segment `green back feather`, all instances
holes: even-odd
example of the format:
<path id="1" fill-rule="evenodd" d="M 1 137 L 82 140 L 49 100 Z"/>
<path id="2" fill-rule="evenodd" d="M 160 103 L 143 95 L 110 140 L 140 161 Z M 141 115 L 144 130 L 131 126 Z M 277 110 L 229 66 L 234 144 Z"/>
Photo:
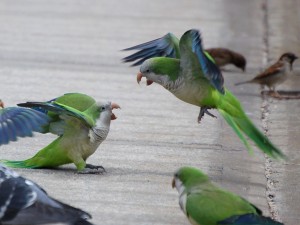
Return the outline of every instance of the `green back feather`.
<path id="1" fill-rule="evenodd" d="M 148 68 L 156 74 L 163 75 L 167 75 L 172 79 L 170 80 L 175 80 L 178 78 L 180 70 L 180 63 L 179 59 L 170 58 L 164 57 L 156 57 L 151 59 L 150 60 L 150 68 Z"/>
<path id="2" fill-rule="evenodd" d="M 250 213 L 257 214 L 256 208 L 250 203 L 244 199 L 237 195 L 228 191 L 215 186 L 203 172 L 195 168 L 191 167 L 182 167 L 177 173 L 178 178 L 180 179 L 184 186 L 187 194 L 186 204 L 186 208 L 187 216 L 198 224 L 204 224 L 217 225 L 218 222 L 235 215 L 241 215 Z"/>
<path id="3" fill-rule="evenodd" d="M 91 105 L 95 104 L 95 100 L 91 97 L 87 95 L 79 93 L 67 93 L 69 94 L 65 94 L 54 101 L 63 105 L 66 105 L 73 108 L 78 110 L 82 112 L 89 108 Z"/>

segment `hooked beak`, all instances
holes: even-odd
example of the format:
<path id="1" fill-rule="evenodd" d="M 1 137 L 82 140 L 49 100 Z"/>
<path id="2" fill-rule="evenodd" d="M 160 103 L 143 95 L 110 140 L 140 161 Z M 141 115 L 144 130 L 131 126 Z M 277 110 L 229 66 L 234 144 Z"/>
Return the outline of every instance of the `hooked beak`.
<path id="1" fill-rule="evenodd" d="M 111 106 L 112 110 L 115 109 L 120 109 L 121 108 L 118 104 L 114 103 L 111 103 Z M 117 118 L 114 113 L 111 113 L 111 120 L 113 120 L 117 119 Z"/>
<path id="2" fill-rule="evenodd" d="M 139 84 L 143 76 L 144 75 L 140 72 L 138 72 L 137 77 L 137 83 Z M 154 81 L 150 80 L 147 79 L 146 83 L 147 81 L 147 86 L 151 85 L 153 82 Z"/>
<path id="3" fill-rule="evenodd" d="M 173 178 L 172 183 L 172 188 L 175 188 L 176 184 L 175 186 L 175 178 Z"/>
<path id="4" fill-rule="evenodd" d="M 143 76 L 144 75 L 140 72 L 138 72 L 137 77 L 137 83 L 139 84 Z"/>
<path id="5" fill-rule="evenodd" d="M 4 108 L 4 104 L 2 100 L 0 100 L 0 107 L 3 108 Z"/>

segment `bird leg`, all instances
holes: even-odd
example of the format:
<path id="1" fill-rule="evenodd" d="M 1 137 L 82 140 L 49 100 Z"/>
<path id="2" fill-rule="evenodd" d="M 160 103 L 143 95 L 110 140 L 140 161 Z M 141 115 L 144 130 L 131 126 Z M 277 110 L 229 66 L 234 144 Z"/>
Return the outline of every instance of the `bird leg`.
<path id="1" fill-rule="evenodd" d="M 105 168 L 102 166 L 97 166 L 90 164 L 86 164 L 85 168 L 83 170 L 79 171 L 78 172 L 78 173 L 83 174 L 97 174 L 101 173 L 106 172 Z"/>
<path id="2" fill-rule="evenodd" d="M 282 96 L 274 89 L 275 90 L 270 91 L 269 95 L 272 97 L 281 99 L 284 97 Z"/>
<path id="3" fill-rule="evenodd" d="M 212 108 L 211 107 L 205 106 L 204 107 L 200 107 L 200 110 L 198 118 L 198 123 L 200 123 L 202 118 L 204 115 L 205 114 L 206 114 L 214 118 L 218 118 L 207 110 Z"/>

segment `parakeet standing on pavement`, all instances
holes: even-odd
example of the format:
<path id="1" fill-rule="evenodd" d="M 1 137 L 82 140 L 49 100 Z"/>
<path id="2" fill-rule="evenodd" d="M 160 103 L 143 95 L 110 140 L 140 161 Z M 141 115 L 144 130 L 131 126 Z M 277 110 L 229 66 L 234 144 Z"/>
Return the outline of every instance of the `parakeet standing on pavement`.
<path id="1" fill-rule="evenodd" d="M 77 208 L 68 205 L 52 198 L 37 184 L 20 176 L 16 173 L 0 164 L 0 225 L 27 225 L 58 224 L 56 223 L 71 225 L 93 225 L 86 220 L 92 218 L 89 214 Z"/>
<path id="2" fill-rule="evenodd" d="M 247 136 L 256 143 L 257 146 L 265 153 L 274 158 L 285 158 L 284 154 L 275 146 L 258 130 L 244 112 L 237 98 L 228 90 L 223 87 L 224 80 L 219 68 L 215 64 L 213 59 L 207 52 L 203 51 L 200 34 L 197 30 L 189 30 L 181 37 L 180 41 L 172 34 L 168 34 L 161 38 L 129 48 L 124 50 L 132 50 L 139 49 L 141 50 L 123 59 L 125 62 L 138 61 L 132 65 L 141 65 L 140 70 L 137 76 L 137 81 L 140 82 L 142 77 L 146 77 L 148 86 L 154 82 L 160 84 L 178 98 L 183 101 L 200 107 L 200 112 L 198 118 L 198 123 L 205 113 L 211 116 L 214 116 L 207 110 L 211 109 L 217 109 L 245 145 L 248 150 L 252 150 L 245 136 Z"/>
<path id="3" fill-rule="evenodd" d="M 175 187 L 179 193 L 179 204 L 183 212 L 184 212 L 191 224 L 196 225 L 282 225 L 282 223 L 274 221 L 270 218 L 262 216 L 262 211 L 243 198 L 235 194 L 220 188 L 213 184 L 203 172 L 193 167 L 183 167 L 175 172 L 171 187 Z"/>
<path id="4" fill-rule="evenodd" d="M 101 166 L 95 166 L 90 164 L 86 164 L 86 159 L 95 152 L 98 147 L 106 138 L 109 132 L 111 119 L 116 119 L 115 115 L 112 113 L 112 109 L 120 108 L 117 104 L 108 102 L 97 102 L 91 97 L 87 95 L 78 93 L 70 93 L 46 102 L 30 102 L 19 104 L 18 105 L 22 107 L 30 107 L 38 111 L 45 113 L 50 119 L 49 123 L 45 126 L 42 127 L 41 133 L 51 133 L 60 136 L 47 146 L 39 151 L 35 156 L 23 161 L 16 161 L 2 160 L 1 162 L 10 167 L 21 168 L 51 168 L 70 163 L 74 163 L 80 173 L 96 173 L 105 169 Z"/>

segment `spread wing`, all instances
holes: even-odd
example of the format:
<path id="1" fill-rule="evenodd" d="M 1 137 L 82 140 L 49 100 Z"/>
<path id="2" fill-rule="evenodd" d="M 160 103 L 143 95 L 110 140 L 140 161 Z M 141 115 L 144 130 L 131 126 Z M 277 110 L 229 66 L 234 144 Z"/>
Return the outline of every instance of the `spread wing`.
<path id="1" fill-rule="evenodd" d="M 141 44 L 125 49 L 123 50 L 126 51 L 133 50 L 137 50 L 139 51 L 135 53 L 124 58 L 123 57 L 123 62 L 132 62 L 137 61 L 131 65 L 133 66 L 137 66 L 141 64 L 146 60 L 150 58 L 157 57 L 163 57 L 178 58 L 180 57 L 179 48 L 179 40 L 173 34 L 169 33 L 164 36 L 160 38 Z"/>
<path id="2" fill-rule="evenodd" d="M 195 30 L 190 30 L 185 32 L 183 36 L 181 37 L 180 42 L 180 50 L 181 56 L 180 60 L 182 69 L 187 72 L 184 74 L 190 74 L 194 75 L 196 71 L 200 70 L 201 72 L 196 73 L 204 76 L 210 83 L 214 87 L 221 93 L 223 94 L 225 93 L 224 88 L 224 79 L 220 70 L 215 63 L 213 59 L 208 53 L 203 50 L 201 37 L 199 31 Z"/>
<path id="3" fill-rule="evenodd" d="M 28 102 L 24 103 L 21 103 L 17 105 L 19 106 L 32 108 L 38 111 L 42 111 L 46 113 L 51 112 L 62 117 L 65 115 L 73 117 L 78 119 L 85 124 L 90 127 L 92 127 L 93 126 L 95 122 L 89 117 L 85 116 L 85 114 L 78 110 L 68 106 L 55 102 Z"/>
<path id="4" fill-rule="evenodd" d="M 7 144 L 11 141 L 16 141 L 18 137 L 29 137 L 33 136 L 33 132 L 41 132 L 43 126 L 49 123 L 49 117 L 45 114 L 41 112 L 29 108 L 11 107 L 7 107 L 9 108 L 4 108 L 0 110 L 0 145 Z"/>

